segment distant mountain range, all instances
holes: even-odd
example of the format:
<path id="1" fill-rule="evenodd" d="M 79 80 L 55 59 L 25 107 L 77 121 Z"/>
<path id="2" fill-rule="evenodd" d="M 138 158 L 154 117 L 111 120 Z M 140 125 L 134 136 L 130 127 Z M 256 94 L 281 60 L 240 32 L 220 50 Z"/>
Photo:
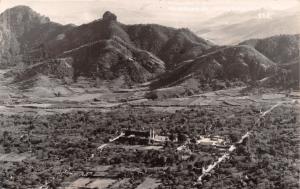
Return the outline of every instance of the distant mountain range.
<path id="1" fill-rule="evenodd" d="M 233 12 L 226 13 L 199 24 L 199 27 L 193 29 L 200 36 L 206 38 L 217 44 L 224 45 L 228 45 L 237 44 L 243 41 L 254 38 L 263 38 L 272 36 L 276 35 L 287 34 L 296 34 L 300 33 L 300 9 L 294 9 L 283 11 L 272 11 L 261 9 L 256 11 L 242 12 L 241 13 Z"/>
<path id="2" fill-rule="evenodd" d="M 11 66 L 21 63 L 30 66 L 30 73 L 60 73 L 49 64 L 53 62 L 60 62 L 56 65 L 64 65 L 64 69 L 72 67 L 74 81 L 80 76 L 109 81 L 119 80 L 121 86 L 126 87 L 140 83 L 152 81 L 152 87 L 157 88 L 177 85 L 184 82 L 190 78 L 196 79 L 199 83 L 207 82 L 214 79 L 223 80 L 240 80 L 246 82 L 250 80 L 259 80 L 271 74 L 276 63 L 283 63 L 295 60 L 299 55 L 299 35 L 285 35 L 262 40 L 248 40 L 236 46 L 219 46 L 199 37 L 188 29 L 178 29 L 152 24 L 125 25 L 119 22 L 116 15 L 108 11 L 104 13 L 102 18 L 80 26 L 68 25 L 62 25 L 50 21 L 50 19 L 37 13 L 27 6 L 18 6 L 7 10 L 0 15 L 0 49 L 0 67 Z M 256 26 L 251 25 L 253 33 L 257 33 Z M 41 71 L 43 65 L 47 66 L 47 71 Z M 226 15 L 232 19 L 236 15 Z M 70 76 L 69 71 L 63 71 Z M 248 15 L 242 19 L 247 20 Z M 39 66 L 31 66 L 38 63 Z M 235 36 L 239 34 L 229 34 Z M 67 64 L 64 59 L 68 59 Z M 18 75 L 18 79 L 23 78 Z M 22 74 L 27 73 L 23 70 Z"/>

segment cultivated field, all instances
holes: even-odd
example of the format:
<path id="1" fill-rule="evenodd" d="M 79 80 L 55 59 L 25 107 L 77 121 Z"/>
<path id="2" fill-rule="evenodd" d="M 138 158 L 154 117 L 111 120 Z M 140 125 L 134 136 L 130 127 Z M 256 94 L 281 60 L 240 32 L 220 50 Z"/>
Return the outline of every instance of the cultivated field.
<path id="1" fill-rule="evenodd" d="M 33 104 L 3 105 L 4 112 L 0 115 L 0 141 L 1 187 L 8 188 L 37 188 L 42 186 L 53 188 L 95 187 L 102 188 L 136 188 L 140 189 L 155 188 L 299 188 L 299 168 L 299 100 L 295 92 L 292 97 L 286 97 L 283 93 L 258 95 L 242 94 L 241 89 L 212 92 L 190 97 L 169 99 L 158 101 L 151 100 L 119 102 L 99 101 L 84 101 L 68 103 L 56 103 L 54 97 L 49 106 L 41 104 Z M 160 135 L 171 136 L 178 135 L 178 142 L 167 141 L 162 147 L 135 146 L 117 143 L 108 146 L 101 151 L 97 150 L 98 146 L 108 142 L 110 138 L 114 138 L 123 130 L 129 128 L 139 130 L 146 130 L 153 127 Z M 205 176 L 202 182 L 197 182 L 198 178 L 209 165 L 218 160 L 228 149 L 220 149 L 213 146 L 197 144 L 191 141 L 201 135 L 222 136 L 227 138 L 233 145 L 248 131 L 252 131 L 250 137 L 233 152 L 230 157 L 221 163 Z M 280 104 L 262 119 L 259 125 L 255 124 L 262 113 L 278 103 Z M 186 145 L 190 151 L 186 152 L 176 150 L 182 144 Z M 109 166 L 109 169 L 95 168 L 98 166 Z M 192 139 L 186 144 L 186 138 Z M 99 106 L 105 102 L 106 106 Z"/>

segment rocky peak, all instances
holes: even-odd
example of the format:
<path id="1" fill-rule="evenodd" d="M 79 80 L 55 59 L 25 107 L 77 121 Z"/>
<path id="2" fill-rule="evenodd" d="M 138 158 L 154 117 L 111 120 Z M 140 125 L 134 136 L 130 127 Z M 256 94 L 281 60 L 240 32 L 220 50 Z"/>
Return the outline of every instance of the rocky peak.
<path id="1" fill-rule="evenodd" d="M 15 6 L 15 7 L 5 10 L 0 16 L 1 17 L 6 17 L 10 16 L 11 18 L 16 19 L 13 21 L 24 21 L 27 19 L 37 19 L 41 22 L 39 23 L 46 23 L 50 21 L 51 20 L 47 17 L 43 16 L 40 14 L 31 9 L 30 7 L 26 6 Z"/>
<path id="2" fill-rule="evenodd" d="M 39 28 L 46 23 L 50 22 L 49 18 L 41 15 L 33 10 L 27 6 L 16 6 L 6 10 L 0 14 L 0 62 L 1 66 L 12 65 L 20 61 L 21 56 L 19 56 L 23 46 L 30 45 L 30 43 L 26 44 L 21 42 L 25 36 L 34 31 L 34 29 Z"/>
<path id="3" fill-rule="evenodd" d="M 109 11 L 106 11 L 103 15 L 103 20 L 107 22 L 113 21 L 117 21 L 117 16 Z"/>
<path id="4" fill-rule="evenodd" d="M 31 9 L 30 7 L 26 6 L 17 6 L 12 8 L 8 9 L 1 14 L 0 15 L 0 21 L 4 27 L 9 29 L 17 35 L 18 37 L 24 34 L 24 32 L 28 31 L 37 25 L 38 25 L 50 22 L 50 18 L 43 16 L 36 12 Z"/>

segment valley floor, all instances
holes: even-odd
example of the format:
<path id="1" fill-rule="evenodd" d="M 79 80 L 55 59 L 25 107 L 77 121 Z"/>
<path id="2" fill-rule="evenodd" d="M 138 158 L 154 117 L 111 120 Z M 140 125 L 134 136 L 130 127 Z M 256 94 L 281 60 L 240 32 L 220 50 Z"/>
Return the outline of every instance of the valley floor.
<path id="1" fill-rule="evenodd" d="M 300 93 L 294 92 L 289 94 L 269 92 L 261 94 L 249 91 L 242 87 L 205 93 L 181 98 L 171 98 L 163 100 L 149 100 L 144 98 L 145 88 L 116 92 L 73 84 L 67 88 L 73 93 L 53 97 L 41 96 L 21 90 L 9 84 L 12 80 L 4 77 L 5 71 L 0 71 L 0 188 L 98 188 L 102 189 L 125 188 L 147 189 L 164 188 L 299 188 L 299 153 Z M 118 142 L 110 144 L 101 151 L 96 149 L 129 128 L 135 130 L 144 130 L 155 129 L 160 135 L 169 136 L 178 135 L 178 141 L 170 141 L 160 145 L 146 145 Z M 205 169 L 228 151 L 229 146 L 221 148 L 211 145 L 199 145 L 192 141 L 200 136 L 220 136 L 226 138 L 230 144 L 236 144 L 248 131 L 252 133 L 246 141 L 239 145 L 230 157 L 216 167 L 210 174 L 206 175 L 201 183 L 196 181 Z M 263 112 L 269 110 L 274 104 L 281 104 L 261 120 L 261 124 L 255 124 Z M 178 147 L 184 145 L 187 151 L 177 151 Z M 187 143 L 186 137 L 190 139 Z"/>

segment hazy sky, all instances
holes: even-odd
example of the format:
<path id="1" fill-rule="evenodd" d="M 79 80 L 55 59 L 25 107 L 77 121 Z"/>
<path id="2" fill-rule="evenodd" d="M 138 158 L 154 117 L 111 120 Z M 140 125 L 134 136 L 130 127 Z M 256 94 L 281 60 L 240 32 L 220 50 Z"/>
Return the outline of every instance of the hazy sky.
<path id="1" fill-rule="evenodd" d="M 18 5 L 28 5 L 36 11 L 49 17 L 53 21 L 65 24 L 71 23 L 78 24 L 86 23 L 101 17 L 105 10 L 109 10 L 117 15 L 119 21 L 129 24 L 138 23 L 156 23 L 178 27 L 189 26 L 196 21 L 199 22 L 227 11 L 245 11 L 256 10 L 261 8 L 277 10 L 280 10 L 292 8 L 299 6 L 300 0 L 0 0 L 0 12 L 1 12 L 8 8 Z"/>

